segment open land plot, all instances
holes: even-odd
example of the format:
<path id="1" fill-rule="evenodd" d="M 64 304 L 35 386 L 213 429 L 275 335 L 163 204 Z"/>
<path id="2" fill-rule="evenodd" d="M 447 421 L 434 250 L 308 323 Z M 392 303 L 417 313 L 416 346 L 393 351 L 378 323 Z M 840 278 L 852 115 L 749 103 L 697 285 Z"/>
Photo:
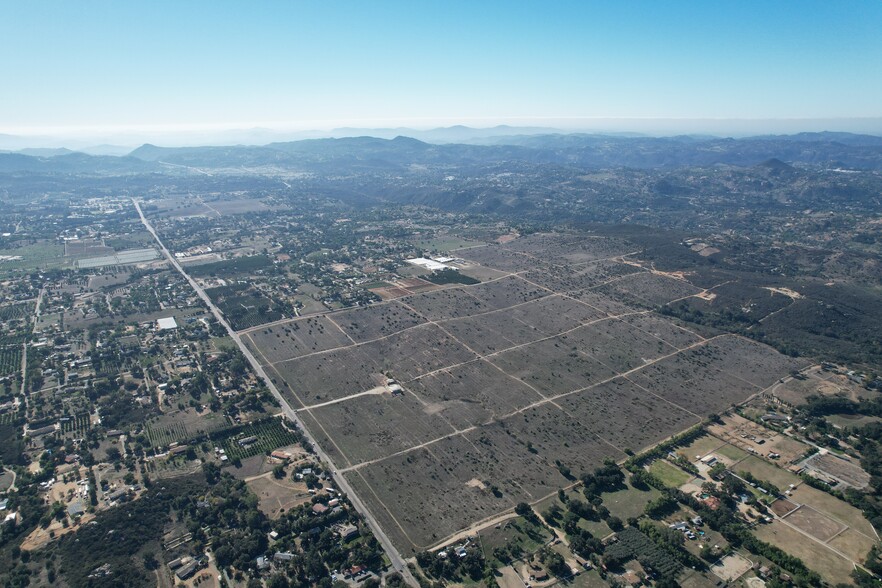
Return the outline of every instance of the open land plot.
<path id="1" fill-rule="evenodd" d="M 626 379 L 617 379 L 560 399 L 557 403 L 578 421 L 592 424 L 592 431 L 600 437 L 619 449 L 629 449 L 637 452 L 658 442 L 701 421 L 701 417 L 691 413 L 641 389 Z"/>
<path id="2" fill-rule="evenodd" d="M 808 505 L 830 517 L 847 525 L 852 529 L 870 537 L 878 539 L 876 532 L 871 524 L 864 516 L 861 510 L 823 491 L 811 487 L 806 484 L 800 484 L 791 493 L 791 501 Z"/>
<path id="3" fill-rule="evenodd" d="M 770 508 L 777 516 L 782 517 L 799 508 L 800 506 L 784 498 L 779 498 L 770 504 Z"/>
<path id="4" fill-rule="evenodd" d="M 493 446 L 492 438 L 501 439 L 503 431 L 511 442 L 510 454 L 498 454 L 497 459 L 506 461 L 516 458 L 507 469 L 511 474 L 519 471 L 518 461 L 529 455 L 538 455 L 547 463 L 559 463 L 567 467 L 576 475 L 591 471 L 602 464 L 604 457 L 623 458 L 624 454 L 597 435 L 589 424 L 572 417 L 549 403 L 517 413 L 500 421 L 499 425 L 487 426 L 467 434 L 488 446 Z M 519 472 L 518 476 L 522 487 L 535 498 L 554 490 L 543 479 L 531 480 L 531 472 Z"/>
<path id="5" fill-rule="evenodd" d="M 424 294 L 409 296 L 399 300 L 414 309 L 429 320 L 438 320 L 462 317 L 487 312 L 494 309 L 470 294 L 467 287 L 455 287 Z"/>
<path id="6" fill-rule="evenodd" d="M 593 307 L 612 316 L 616 316 L 637 310 L 637 307 L 625 303 L 620 300 L 590 289 L 583 289 L 574 291 L 568 293 L 569 296 Z"/>
<path id="7" fill-rule="evenodd" d="M 383 457 L 418 445 L 447 434 L 453 433 L 454 429 L 440 415 L 427 413 L 425 406 L 410 395 L 393 396 L 387 393 L 367 395 L 344 402 L 332 404 L 309 410 L 313 418 L 321 425 L 321 429 L 334 440 L 334 444 L 344 455 L 349 465 Z"/>
<path id="8" fill-rule="evenodd" d="M 306 426 L 330 455 L 392 539 L 402 550 L 424 549 L 480 521 L 500 515 L 521 501 L 536 502 L 573 482 L 573 476 L 596 468 L 606 458 L 624 459 L 624 449 L 643 449 L 758 391 L 758 386 L 717 369 L 717 341 L 707 340 L 660 317 L 595 292 L 581 292 L 578 298 L 554 294 L 515 275 L 476 285 L 454 287 L 409 296 L 364 310 L 349 310 L 328 315 L 360 343 L 273 363 L 280 388 L 311 408 L 300 411 Z M 393 304 L 415 311 L 430 323 L 387 325 L 382 307 Z M 470 250 L 528 262 L 532 268 L 553 266 L 524 254 L 484 247 Z M 387 374 L 404 387 L 404 396 L 392 396 L 379 389 Z M 774 371 L 775 362 L 759 362 L 749 369 Z M 340 315 L 370 317 L 370 322 L 339 320 Z M 706 357 L 693 351 L 713 344 L 715 353 Z M 383 330 L 357 335 L 363 324 Z M 742 353 L 740 344 L 726 348 L 725 353 Z M 640 380 L 657 365 L 667 368 Z M 787 371 L 762 375 L 774 381 Z M 689 359 L 667 367 L 667 362 L 685 356 Z M 601 260 L 584 266 L 608 266 Z M 761 344 L 762 353 L 775 353 Z M 748 348 L 748 357 L 760 353 Z M 518 345 L 501 351 L 503 345 Z"/>
<path id="9" fill-rule="evenodd" d="M 793 406 L 799 406 L 805 404 L 809 396 L 829 396 L 834 395 L 843 396 L 853 401 L 857 401 L 861 398 L 870 395 L 869 391 L 848 379 L 845 375 L 823 370 L 818 365 L 802 371 L 800 377 L 788 378 L 782 382 L 776 384 L 771 391 L 780 400 Z"/>
<path id="10" fill-rule="evenodd" d="M 382 369 L 377 358 L 367 353 L 360 347 L 352 347 L 338 350 L 276 363 L 273 368 L 283 383 L 281 387 L 283 391 L 292 394 L 300 405 L 311 405 L 342 398 L 366 391 L 376 386 L 376 376 Z"/>
<path id="11" fill-rule="evenodd" d="M 395 333 L 401 330 L 416 326 L 426 322 L 424 318 L 412 310 L 397 302 L 382 303 L 365 307 L 333 313 L 328 317 L 355 342 L 364 342 Z"/>
<path id="12" fill-rule="evenodd" d="M 377 384 L 375 374 L 389 373 L 397 380 L 405 382 L 432 371 L 476 359 L 474 355 L 434 325 L 424 325 L 369 343 L 276 363 L 275 369 L 301 403 L 308 406 L 354 395 L 374 388 Z"/>
<path id="13" fill-rule="evenodd" d="M 695 333 L 679 326 L 668 320 L 653 314 L 637 314 L 628 316 L 622 318 L 622 321 L 636 328 L 665 342 L 675 348 L 682 349 L 697 343 L 704 338 Z"/>
<path id="14" fill-rule="evenodd" d="M 598 287 L 610 281 L 615 280 L 623 276 L 643 271 L 639 268 L 632 265 L 613 261 L 599 261 L 580 266 L 544 266 L 539 269 L 532 269 L 523 274 L 525 278 L 544 287 L 557 292 L 567 292 Z"/>
<path id="15" fill-rule="evenodd" d="M 641 272 L 626 275 L 597 288 L 597 291 L 604 293 L 614 298 L 623 299 L 631 303 L 652 308 L 699 293 L 701 289 L 685 281 L 649 272 Z"/>
<path id="16" fill-rule="evenodd" d="M 722 579 L 728 582 L 733 581 L 740 577 L 751 569 L 752 563 L 747 559 L 737 553 L 733 553 L 722 558 L 712 565 L 710 569 L 713 574 Z"/>
<path id="17" fill-rule="evenodd" d="M 486 477 L 486 458 L 470 443 L 459 437 L 453 437 L 434 445 L 430 449 L 424 448 L 385 460 L 344 474 L 357 493 L 369 506 L 395 544 L 408 554 L 429 547 L 473 523 L 513 507 L 514 503 L 503 489 L 503 497 L 498 498 L 489 490 L 467 482 Z"/>
<path id="18" fill-rule="evenodd" d="M 574 345 L 564 340 L 564 336 L 543 340 L 501 353 L 492 357 L 491 362 L 506 373 L 533 387 L 541 394 L 547 396 L 559 395 L 589 386 L 616 375 L 614 371 L 599 360 L 581 351 Z"/>
<path id="19" fill-rule="evenodd" d="M 513 317 L 509 311 L 500 311 L 472 317 L 466 317 L 445 322 L 443 328 L 471 349 L 482 355 L 496 352 L 537 340 L 548 335 L 535 328 Z"/>
<path id="20" fill-rule="evenodd" d="M 339 347 L 351 345 L 352 341 L 325 316 L 309 317 L 281 324 L 255 329 L 244 334 L 243 338 L 250 349 L 258 351 L 270 363 L 291 359 L 319 351 L 325 351 Z"/>
<path id="21" fill-rule="evenodd" d="M 248 212 L 259 212 L 266 211 L 270 209 L 263 201 L 256 199 L 235 199 L 231 200 L 217 200 L 206 202 L 205 205 L 221 214 L 238 214 Z M 277 205 L 272 208 L 280 208 Z"/>
<path id="22" fill-rule="evenodd" d="M 857 562 L 865 562 L 867 554 L 878 541 L 860 532 L 853 529 L 849 528 L 827 542 L 827 544 Z"/>
<path id="23" fill-rule="evenodd" d="M 518 277 L 511 276 L 469 287 L 467 292 L 482 302 L 492 309 L 502 309 L 546 296 L 551 292 L 528 282 Z"/>
<path id="24" fill-rule="evenodd" d="M 770 386 L 783 375 L 808 365 L 808 360 L 790 357 L 777 352 L 768 346 L 743 337 L 732 335 L 717 337 L 707 346 L 695 352 L 713 363 L 715 367 L 764 389 Z"/>
<path id="25" fill-rule="evenodd" d="M 477 264 L 470 263 L 458 263 L 457 266 L 461 275 L 473 278 L 480 281 L 485 281 L 500 278 L 508 274 L 502 271 L 493 269 Z"/>
<path id="26" fill-rule="evenodd" d="M 552 295 L 514 307 L 502 312 L 512 319 L 520 321 L 533 327 L 545 335 L 555 335 L 579 326 L 606 317 L 605 313 L 590 306 L 569 298 L 557 295 Z"/>
<path id="27" fill-rule="evenodd" d="M 613 369 L 617 374 L 642 366 L 647 362 L 676 352 L 676 348 L 653 336 L 644 332 L 621 320 L 599 321 L 561 336 L 562 340 L 575 347 L 582 353 L 586 353 Z"/>
<path id="28" fill-rule="evenodd" d="M 462 435 L 462 439 L 477 451 L 470 465 L 456 463 L 457 475 L 467 480 L 476 479 L 483 481 L 486 486 L 495 486 L 503 496 L 516 502 L 523 501 L 532 502 L 550 494 L 570 483 L 553 464 L 553 458 L 536 443 L 531 451 L 527 437 L 518 435 L 524 430 L 516 426 L 528 427 L 533 423 L 517 423 L 505 422 L 490 424 Z M 587 438 L 577 443 L 585 449 L 585 455 L 580 456 L 570 449 L 561 461 L 568 459 L 579 459 L 586 463 L 602 451 L 599 440 L 595 438 Z M 553 423 L 557 430 L 579 430 L 579 425 L 571 423 Z M 429 449 L 438 455 L 438 450 L 446 451 L 449 458 L 455 460 L 456 456 L 445 443 L 439 449 L 434 446 Z"/>
<path id="29" fill-rule="evenodd" d="M 514 272 L 523 271 L 535 268 L 539 262 L 532 257 L 519 252 L 515 252 L 497 245 L 487 245 L 480 247 L 475 247 L 458 252 L 460 256 L 470 261 L 492 268 L 509 272 Z"/>
<path id="30" fill-rule="evenodd" d="M 817 572 L 827 581 L 833 584 L 844 583 L 851 583 L 850 575 L 853 568 L 852 563 L 824 545 L 808 538 L 797 530 L 788 526 L 784 522 L 776 520 L 769 524 L 756 527 L 754 532 L 759 539 L 770 543 L 803 560 L 809 568 Z"/>
<path id="31" fill-rule="evenodd" d="M 407 388 L 427 403 L 429 410 L 437 411 L 454 426 L 461 427 L 483 423 L 492 418 L 500 417 L 540 400 L 540 395 L 526 385 L 513 378 L 505 376 L 497 368 L 485 361 L 476 361 L 447 370 L 437 372 L 409 383 Z"/>
<path id="32" fill-rule="evenodd" d="M 735 446 L 727 443 L 725 443 L 717 449 L 716 453 L 720 456 L 734 463 L 742 460 L 749 456 L 749 454 Z"/>
<path id="33" fill-rule="evenodd" d="M 634 374 L 628 378 L 647 390 L 664 398 L 677 405 L 686 407 L 699 414 L 717 413 L 745 400 L 758 391 L 756 387 L 721 371 L 698 364 L 687 351 L 673 357 L 667 358 Z"/>
<path id="34" fill-rule="evenodd" d="M 836 387 L 831 385 L 824 380 L 810 375 L 808 378 L 791 378 L 786 381 L 775 385 L 772 392 L 777 398 L 784 402 L 793 406 L 799 406 L 805 403 L 808 397 L 814 395 L 824 395 L 824 390 L 835 390 Z"/>
<path id="35" fill-rule="evenodd" d="M 456 249 L 473 247 L 479 245 L 484 245 L 485 243 L 481 241 L 473 240 L 454 235 L 444 233 L 440 233 L 428 238 L 422 237 L 415 237 L 410 240 L 418 247 L 435 251 L 447 252 Z"/>
<path id="36" fill-rule="evenodd" d="M 870 475 L 858 464 L 848 459 L 832 454 L 817 454 L 805 463 L 809 468 L 816 469 L 826 474 L 834 477 L 855 488 L 862 489 L 866 487 L 870 481 Z"/>
<path id="37" fill-rule="evenodd" d="M 470 351 L 436 325 L 428 324 L 395 334 L 383 339 L 367 343 L 360 348 L 371 357 L 377 358 L 384 373 L 389 372 L 397 381 L 406 382 L 430 372 L 476 359 L 476 355 Z"/>
<path id="38" fill-rule="evenodd" d="M 383 301 L 396 299 L 412 293 L 402 288 L 390 287 L 378 287 L 376 288 L 368 288 L 369 291 L 380 297 Z"/>
<path id="39" fill-rule="evenodd" d="M 606 259 L 623 255 L 634 252 L 634 246 L 620 239 L 585 235 L 573 235 L 547 233 L 525 236 L 506 243 L 502 248 L 514 251 L 524 252 L 555 263 L 572 264 L 577 264 L 600 259 Z"/>
<path id="40" fill-rule="evenodd" d="M 808 506 L 802 505 L 783 517 L 787 523 L 793 525 L 823 542 L 828 541 L 846 529 L 846 525 L 840 523 L 820 513 Z"/>

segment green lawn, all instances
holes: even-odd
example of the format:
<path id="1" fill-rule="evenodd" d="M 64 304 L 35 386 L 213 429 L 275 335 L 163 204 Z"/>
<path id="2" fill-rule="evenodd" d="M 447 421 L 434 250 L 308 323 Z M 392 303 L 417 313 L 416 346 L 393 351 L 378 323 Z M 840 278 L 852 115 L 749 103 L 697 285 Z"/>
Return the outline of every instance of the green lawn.
<path id="1" fill-rule="evenodd" d="M 725 444 L 716 450 L 717 453 L 727 458 L 737 462 L 749 456 L 748 453 L 730 444 Z"/>
<path id="2" fill-rule="evenodd" d="M 684 484 L 694 477 L 690 474 L 684 471 L 663 459 L 657 459 L 650 464 L 649 471 L 669 487 L 676 488 Z"/>
<path id="3" fill-rule="evenodd" d="M 646 490 L 640 490 L 629 486 L 625 489 L 614 492 L 606 492 L 602 494 L 603 505 L 607 507 L 611 513 L 624 521 L 631 517 L 638 517 L 643 514 L 646 504 L 660 495 L 659 491 L 653 488 Z"/>

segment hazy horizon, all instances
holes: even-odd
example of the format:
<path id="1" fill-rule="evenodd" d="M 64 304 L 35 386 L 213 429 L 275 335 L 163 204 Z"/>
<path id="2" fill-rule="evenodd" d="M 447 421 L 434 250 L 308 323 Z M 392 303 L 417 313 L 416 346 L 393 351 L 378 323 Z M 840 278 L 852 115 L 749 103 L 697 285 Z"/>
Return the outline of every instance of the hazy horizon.
<path id="1" fill-rule="evenodd" d="M 386 138 L 399 134 L 436 142 L 456 142 L 456 138 L 436 141 L 433 134 L 447 130 L 467 132 L 476 138 L 505 135 L 559 133 L 614 134 L 660 137 L 683 135 L 701 135 L 736 138 L 763 135 L 789 135 L 807 132 L 842 132 L 882 136 L 882 117 L 877 118 L 807 119 L 715 119 L 517 119 L 486 121 L 325 121 L 325 125 L 262 123 L 250 125 L 209 125 L 174 128 L 166 126 L 146 126 L 101 128 L 0 129 L 0 150 L 15 151 L 25 149 L 87 149 L 105 146 L 129 149 L 148 143 L 171 147 L 225 145 L 260 145 L 280 141 L 361 136 L 375 136 Z"/>
<path id="2" fill-rule="evenodd" d="M 411 3 L 396 1 L 369 3 L 269 2 L 260 4 L 65 2 L 0 3 L 0 45 L 9 56 L 0 66 L 7 91 L 0 95 L 0 133 L 32 137 L 62 137 L 69 141 L 138 143 L 147 140 L 180 144 L 203 137 L 215 142 L 257 127 L 278 134 L 349 127 L 367 128 L 472 126 L 549 126 L 567 131 L 632 132 L 660 135 L 695 133 L 730 136 L 824 130 L 882 134 L 882 39 L 875 24 L 882 21 L 882 3 L 866 1 L 842 5 L 819 1 L 770 3 L 748 1 L 728 4 L 559 2 L 549 5 L 443 2 Z"/>

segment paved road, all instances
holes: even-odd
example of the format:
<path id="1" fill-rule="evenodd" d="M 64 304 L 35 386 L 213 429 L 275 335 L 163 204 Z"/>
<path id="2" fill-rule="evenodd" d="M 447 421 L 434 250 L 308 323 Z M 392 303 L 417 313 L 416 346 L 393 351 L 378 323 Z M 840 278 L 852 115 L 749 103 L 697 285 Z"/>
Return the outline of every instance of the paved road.
<path id="1" fill-rule="evenodd" d="M 133 198 L 133 203 L 146 229 L 151 233 L 164 256 L 170 263 L 188 282 L 193 289 L 208 307 L 217 320 L 227 331 L 251 365 L 254 370 L 263 380 L 280 404 L 285 415 L 299 426 L 321 460 L 330 466 L 336 487 L 345 493 L 354 507 L 365 519 L 395 568 L 409 585 L 415 588 L 419 586 L 406 564 L 404 559 L 381 528 L 376 520 L 342 475 L 338 473 L 337 467 L 312 436 L 301 420 L 264 371 L 261 365 L 224 318 L 222 314 L 197 282 L 187 274 L 183 268 L 165 246 L 152 226 L 143 213 L 138 202 Z"/>

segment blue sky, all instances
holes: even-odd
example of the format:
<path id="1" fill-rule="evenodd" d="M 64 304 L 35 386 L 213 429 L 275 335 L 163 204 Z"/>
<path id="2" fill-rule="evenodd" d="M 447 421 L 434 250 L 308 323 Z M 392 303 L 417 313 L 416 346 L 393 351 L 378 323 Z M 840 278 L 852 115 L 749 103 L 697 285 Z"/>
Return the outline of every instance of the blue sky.
<path id="1" fill-rule="evenodd" d="M 640 118 L 821 118 L 882 117 L 882 2 L 815 1 L 647 2 L 541 1 L 318 1 L 178 2 L 0 0 L 0 133 L 56 128 L 169 128 L 256 126 L 311 128 L 342 126 L 529 123 L 547 119 Z"/>

